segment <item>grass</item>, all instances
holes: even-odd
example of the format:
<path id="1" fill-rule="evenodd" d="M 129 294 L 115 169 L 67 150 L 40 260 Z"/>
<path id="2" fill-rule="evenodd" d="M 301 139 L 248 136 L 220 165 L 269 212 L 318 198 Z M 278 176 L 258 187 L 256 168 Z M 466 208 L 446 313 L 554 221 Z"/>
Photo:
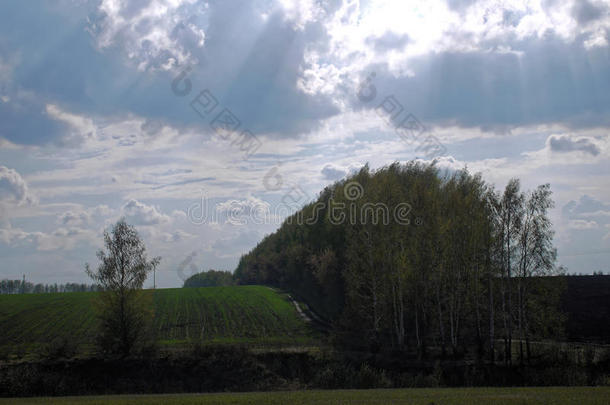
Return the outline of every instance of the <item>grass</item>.
<path id="1" fill-rule="evenodd" d="M 378 404 L 441 405 L 532 404 L 542 404 L 557 405 L 578 403 L 592 405 L 606 405 L 610 396 L 610 387 L 546 387 L 544 388 L 472 388 L 359 390 L 306 391 L 244 393 L 141 395 L 47 398 L 0 399 L 0 404 L 32 404 L 71 405 L 84 404 L 88 405 L 109 404 L 123 405 L 134 404 L 158 405 L 173 404 L 196 405 L 213 404 L 262 404 L 269 405 L 290 403 L 291 405 L 310 404 L 359 404 L 373 405 Z"/>
<path id="2" fill-rule="evenodd" d="M 153 294 L 154 324 L 160 343 L 164 346 L 176 347 L 191 342 L 261 345 L 283 345 L 312 343 L 314 339 L 311 330 L 299 316 L 294 307 L 283 294 L 261 286 L 234 286 L 230 287 L 217 287 L 147 290 L 147 294 Z M 97 293 L 63 293 L 51 294 L 0 295 L 0 348 L 6 351 L 29 353 L 39 346 L 59 338 L 67 337 L 78 344 L 81 348 L 91 346 L 94 339 L 97 322 L 94 310 L 94 303 Z"/>

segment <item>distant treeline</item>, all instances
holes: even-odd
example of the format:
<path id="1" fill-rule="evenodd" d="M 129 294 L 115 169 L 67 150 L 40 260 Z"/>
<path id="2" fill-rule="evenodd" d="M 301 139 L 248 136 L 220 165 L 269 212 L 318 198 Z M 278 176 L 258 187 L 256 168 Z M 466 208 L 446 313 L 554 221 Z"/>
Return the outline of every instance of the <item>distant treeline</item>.
<path id="1" fill-rule="evenodd" d="M 577 273 L 573 272 L 575 273 L 567 273 L 564 275 L 569 276 L 586 276 L 588 275 L 581 272 L 582 273 Z M 606 275 L 603 271 L 595 271 L 591 274 L 594 276 L 602 276 Z M 610 273 L 609 271 L 607 275 L 609 275 L 610 275 Z"/>
<path id="2" fill-rule="evenodd" d="M 264 238 L 252 251 L 241 258 L 234 275 L 240 284 L 270 284 L 286 289 L 306 300 L 312 308 L 333 322 L 335 342 L 376 351 L 383 348 L 412 351 L 424 358 L 431 351 L 460 355 L 468 351 L 494 360 L 494 353 L 510 364 L 513 344 L 519 345 L 520 361 L 530 357 L 530 341 L 562 336 L 564 318 L 559 304 L 565 278 L 557 277 L 555 282 L 541 282 L 541 277 L 562 272 L 555 267 L 556 252 L 552 243 L 553 231 L 548 212 L 553 205 L 548 183 L 528 192 L 521 191 L 519 179 L 511 179 L 503 191 L 498 191 L 478 174 L 473 176 L 466 170 L 441 172 L 437 166 L 411 162 L 404 165 L 396 163 L 373 172 L 366 166 L 356 174 L 324 189 L 319 198 L 285 221 L 278 231 Z"/>
<path id="3" fill-rule="evenodd" d="M 19 294 L 42 293 L 76 292 L 100 291 L 99 285 L 91 284 L 68 283 L 62 284 L 45 284 L 39 283 L 35 284 L 27 281 L 4 279 L 0 281 L 0 294 Z"/>
<path id="4" fill-rule="evenodd" d="M 184 281 L 183 287 L 205 287 L 228 286 L 235 284 L 232 273 L 228 271 L 223 271 L 215 270 L 211 270 L 205 271 L 192 275 L 188 279 Z"/>

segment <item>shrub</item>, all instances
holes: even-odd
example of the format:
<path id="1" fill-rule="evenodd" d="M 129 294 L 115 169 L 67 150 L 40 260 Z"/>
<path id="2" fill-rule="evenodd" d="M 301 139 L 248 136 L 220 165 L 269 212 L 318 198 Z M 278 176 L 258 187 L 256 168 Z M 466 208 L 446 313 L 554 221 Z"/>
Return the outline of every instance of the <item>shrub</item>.
<path id="1" fill-rule="evenodd" d="M 346 388 L 349 381 L 353 380 L 354 374 L 353 370 L 342 365 L 328 365 L 315 375 L 313 380 L 313 384 L 316 388 L 333 389 Z"/>
<path id="2" fill-rule="evenodd" d="M 591 346 L 586 346 L 583 350 L 583 355 L 584 365 L 589 366 L 593 365 L 595 358 L 595 354 L 596 352 L 595 347 Z"/>
<path id="3" fill-rule="evenodd" d="M 596 379 L 595 384 L 597 386 L 610 386 L 610 374 L 602 374 Z"/>
<path id="4" fill-rule="evenodd" d="M 390 380 L 386 375 L 385 371 L 372 368 L 368 364 L 363 363 L 357 373 L 355 374 L 353 383 L 355 388 L 363 389 L 368 388 L 388 388 L 392 386 L 392 382 Z"/>
<path id="5" fill-rule="evenodd" d="M 581 386 L 589 384 L 589 378 L 586 370 L 576 366 L 553 366 L 541 370 L 529 369 L 524 372 L 524 376 L 528 384 L 532 386 Z"/>
<path id="6" fill-rule="evenodd" d="M 41 354 L 44 358 L 53 360 L 60 359 L 66 359 L 73 358 L 77 354 L 78 350 L 78 345 L 71 339 L 67 337 L 63 336 L 64 337 L 58 337 L 54 339 L 49 343 L 42 346 Z"/>

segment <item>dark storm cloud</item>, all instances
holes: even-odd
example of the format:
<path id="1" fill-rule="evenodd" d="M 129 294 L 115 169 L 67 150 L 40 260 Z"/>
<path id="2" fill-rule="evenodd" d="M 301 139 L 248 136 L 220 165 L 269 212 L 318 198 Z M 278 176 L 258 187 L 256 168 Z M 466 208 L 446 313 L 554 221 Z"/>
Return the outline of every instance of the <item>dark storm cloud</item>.
<path id="1" fill-rule="evenodd" d="M 201 85 L 210 85 L 223 104 L 233 111 L 243 124 L 255 133 L 270 132 L 293 135 L 316 127 L 319 120 L 336 114 L 338 110 L 329 97 L 307 95 L 297 88 L 297 83 L 302 71 L 305 47 L 325 46 L 325 32 L 319 23 L 308 24 L 303 31 L 295 30 L 279 11 L 271 15 L 263 23 L 251 2 L 246 6 L 233 2 L 222 2 L 214 5 L 210 12 L 210 24 L 207 35 L 208 41 L 202 52 L 203 65 L 201 71 Z"/>
<path id="2" fill-rule="evenodd" d="M 443 125 L 456 125 L 464 127 L 478 127 L 500 133 L 517 126 L 561 122 L 572 128 L 583 128 L 610 125 L 610 63 L 606 48 L 585 49 L 582 39 L 568 44 L 550 33 L 543 38 L 526 41 L 489 44 L 491 50 L 501 45 L 510 46 L 515 52 L 491 52 L 483 51 L 464 53 L 444 52 L 423 56 L 412 61 L 414 76 L 394 78 L 385 65 L 370 66 L 364 71 L 377 73 L 374 83 L 378 94 L 384 96 L 392 94 L 411 112 L 425 122 Z M 357 100 L 355 107 L 363 107 L 361 102 Z M 372 103 L 364 108 L 373 108 L 377 106 Z"/>
<path id="3" fill-rule="evenodd" d="M 260 3 L 231 1 L 211 2 L 205 12 L 205 45 L 198 46 L 189 31 L 177 28 L 169 35 L 189 52 L 196 62 L 189 77 L 194 87 L 189 95 L 180 98 L 171 92 L 171 82 L 180 71 L 137 70 L 137 59 L 146 57 L 146 45 L 135 52 L 135 61 L 129 60 L 124 47 L 138 31 L 146 32 L 150 27 L 137 27 L 132 31 L 119 31 L 112 45 L 99 50 L 96 44 L 96 31 L 87 32 L 92 20 L 102 25 L 103 19 L 92 2 L 71 9 L 73 15 L 59 14 L 46 2 L 37 7 L 28 7 L 26 3 L 14 1 L 3 4 L 4 12 L 0 17 L 0 48 L 21 55 L 8 91 L 9 103 L 0 103 L 0 135 L 16 143 L 41 144 L 59 141 L 66 128 L 45 113 L 45 104 L 52 103 L 67 111 L 88 116 L 116 116 L 131 113 L 147 119 L 141 129 L 152 135 L 167 124 L 179 129 L 194 128 L 204 134 L 210 131 L 209 120 L 204 120 L 189 107 L 189 103 L 202 89 L 209 89 L 217 98 L 222 108 L 228 108 L 241 122 L 241 129 L 248 129 L 256 134 L 268 133 L 289 137 L 315 129 L 322 120 L 340 113 L 336 101 L 344 97 L 339 86 L 333 95 L 307 94 L 297 87 L 307 65 L 305 50 L 327 51 L 328 35 L 323 22 L 311 21 L 300 30 L 278 9 L 272 9 L 264 19 Z M 505 132 L 516 126 L 559 122 L 578 128 L 610 124 L 610 63 L 606 47 L 587 50 L 582 37 L 568 43 L 550 32 L 541 38 L 511 39 L 480 44 L 483 50 L 470 52 L 432 52 L 409 61 L 414 77 L 396 77 L 383 65 L 370 66 L 366 71 L 375 70 L 379 96 L 394 94 L 408 110 L 427 122 Z M 371 37 L 366 42 L 377 51 L 398 50 L 410 43 L 408 37 L 389 32 L 379 37 Z M 133 17 L 150 3 L 143 0 L 126 4 L 121 11 L 122 18 Z M 148 62 L 156 69 L 166 61 L 168 54 L 161 52 Z M 506 13 L 503 24 L 511 26 L 517 23 L 522 16 Z M 471 5 L 472 1 L 449 1 L 450 7 L 461 10 Z M 184 25 L 198 23 L 201 15 L 185 13 Z M 586 5 L 578 19 L 591 19 L 597 15 Z M 500 47 L 507 47 L 521 54 L 492 52 Z M 327 7 L 327 18 L 337 9 L 337 1 Z"/>
<path id="4" fill-rule="evenodd" d="M 549 145 L 550 149 L 554 152 L 568 152 L 579 151 L 591 154 L 591 155 L 596 156 L 600 153 L 600 149 L 593 143 L 588 139 L 584 138 L 578 139 L 572 139 L 568 136 L 551 136 L 549 139 Z"/>
<path id="5" fill-rule="evenodd" d="M 258 133 L 274 133 L 292 137 L 315 128 L 321 119 L 339 113 L 329 96 L 308 95 L 296 87 L 302 71 L 305 47 L 324 46 L 324 30 L 319 23 L 310 23 L 302 30 L 295 29 L 279 10 L 263 20 L 254 2 L 224 1 L 210 4 L 204 47 L 185 41 L 182 45 L 200 62 L 192 67 L 193 91 L 183 99 L 172 94 L 170 84 L 178 72 L 138 71 L 135 63 L 128 63 L 121 45 L 126 39 L 124 31 L 117 34 L 116 43 L 103 49 L 98 49 L 92 36 L 87 31 L 92 19 L 103 19 L 91 5 L 73 9 L 79 17 L 69 19 L 54 12 L 46 2 L 39 7 L 30 7 L 21 1 L 2 5 L 8 12 L 0 15 L 0 37 L 8 42 L 6 47 L 23 55 L 12 79 L 13 99 L 17 91 L 33 94 L 32 98 L 22 106 L 0 102 L 0 135 L 16 143 L 43 144 L 55 141 L 61 137 L 65 128 L 44 113 L 45 103 L 56 103 L 63 109 L 76 114 L 103 116 L 121 115 L 132 113 L 150 120 L 143 130 L 154 133 L 165 123 L 178 128 L 194 127 L 202 132 L 209 131 L 209 121 L 202 120 L 189 106 L 189 102 L 204 88 L 211 89 L 225 108 L 229 108 L 242 122 L 242 128 Z M 148 3 L 144 1 L 129 4 L 122 12 L 124 18 L 133 15 Z M 153 65 L 157 66 L 165 60 L 163 55 Z M 180 32 L 171 34 L 180 40 Z"/>
<path id="6" fill-rule="evenodd" d="M 31 95 L 23 98 L 15 99 L 16 95 L 11 93 L 10 101 L 6 102 L 0 101 L 0 137 L 7 139 L 15 143 L 30 145 L 33 144 L 56 142 L 64 135 L 67 128 L 64 124 L 52 119 L 47 115 L 44 101 L 35 96 Z"/>
<path id="7" fill-rule="evenodd" d="M 595 3 L 589 0 L 578 0 L 574 2 L 572 10 L 574 18 L 578 21 L 579 24 L 585 24 L 599 19 L 603 16 L 608 14 L 608 5 L 603 3 Z"/>

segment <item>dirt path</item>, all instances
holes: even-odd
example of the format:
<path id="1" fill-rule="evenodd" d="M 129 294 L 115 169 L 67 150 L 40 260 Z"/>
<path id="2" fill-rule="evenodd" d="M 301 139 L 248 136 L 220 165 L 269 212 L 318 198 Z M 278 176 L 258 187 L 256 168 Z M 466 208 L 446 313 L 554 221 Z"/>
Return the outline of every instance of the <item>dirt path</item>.
<path id="1" fill-rule="evenodd" d="M 294 305 L 297 311 L 302 318 L 307 322 L 311 322 L 314 320 L 306 313 L 305 313 L 297 301 L 289 294 L 286 295 L 289 299 Z"/>
<path id="2" fill-rule="evenodd" d="M 286 293 L 286 295 L 290 301 L 295 307 L 300 317 L 305 321 L 309 323 L 314 322 L 320 326 L 324 329 L 329 329 L 330 325 L 319 317 L 314 311 L 313 312 L 309 306 L 305 311 L 301 306 L 290 294 Z M 279 292 L 281 291 L 271 287 L 267 287 L 274 291 Z"/>

